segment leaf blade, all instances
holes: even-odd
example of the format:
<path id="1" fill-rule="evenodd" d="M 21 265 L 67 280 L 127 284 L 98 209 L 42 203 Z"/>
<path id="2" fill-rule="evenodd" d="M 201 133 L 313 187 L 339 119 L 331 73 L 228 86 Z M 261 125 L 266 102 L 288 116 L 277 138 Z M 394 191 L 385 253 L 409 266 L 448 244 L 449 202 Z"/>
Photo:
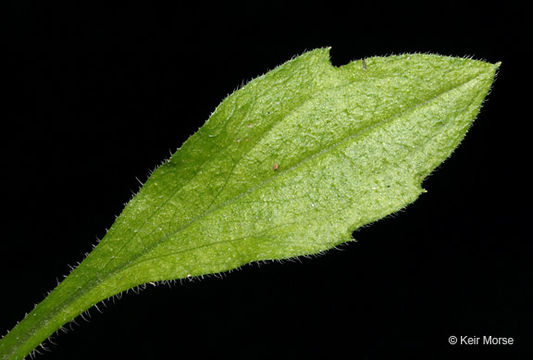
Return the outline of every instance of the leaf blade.
<path id="1" fill-rule="evenodd" d="M 474 60 L 419 54 L 365 59 L 365 67 L 360 60 L 336 69 L 329 62 L 329 49 L 319 49 L 301 55 L 251 82 L 225 99 L 198 132 L 189 138 L 170 160 L 158 168 L 124 210 L 106 236 L 89 256 L 20 324 L 0 342 L 0 352 L 6 358 L 23 356 L 62 325 L 101 300 L 137 285 L 149 282 L 226 271 L 252 261 L 283 258 L 319 252 L 350 240 L 353 230 L 402 208 L 422 194 L 421 181 L 439 164 L 448 157 L 461 140 L 475 117 L 492 83 L 497 66 Z"/>

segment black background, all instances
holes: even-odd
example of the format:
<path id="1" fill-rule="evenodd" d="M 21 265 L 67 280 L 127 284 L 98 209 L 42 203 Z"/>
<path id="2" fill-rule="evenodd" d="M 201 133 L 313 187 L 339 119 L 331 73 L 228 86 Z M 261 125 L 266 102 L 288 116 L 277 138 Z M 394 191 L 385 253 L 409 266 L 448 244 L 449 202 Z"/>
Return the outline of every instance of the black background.
<path id="1" fill-rule="evenodd" d="M 224 276 L 147 289 L 139 295 L 127 295 L 105 309 L 103 315 L 93 310 L 90 322 L 80 321 L 73 331 L 56 337 L 44 359 L 291 358 L 337 358 L 372 359 L 388 353 L 439 356 L 495 354 L 502 358 L 524 358 L 533 352 L 532 278 L 529 191 L 530 146 L 528 124 L 531 36 L 525 8 L 508 4 L 468 6 L 463 2 L 448 2 L 429 8 L 422 6 L 330 2 L 314 5 L 295 5 L 255 2 L 237 6 L 200 3 L 192 6 L 121 3 L 77 5 L 71 2 L 53 5 L 11 1 L 3 47 L 9 64 L 3 69 L 7 103 L 2 112 L 2 206 L 4 211 L 0 252 L 1 293 L 0 332 L 4 334 L 68 272 L 67 264 L 77 263 L 111 224 L 126 202 L 152 169 L 201 125 L 221 100 L 238 86 L 306 50 L 331 45 L 332 62 L 337 66 L 362 57 L 410 52 L 429 52 L 503 62 L 497 81 L 477 121 L 458 150 L 423 185 L 429 192 L 402 212 L 354 233 L 357 242 L 319 257 L 292 262 L 248 266 Z M 470 347 L 447 344 L 450 335 L 513 336 L 516 345 L 506 347 Z"/>

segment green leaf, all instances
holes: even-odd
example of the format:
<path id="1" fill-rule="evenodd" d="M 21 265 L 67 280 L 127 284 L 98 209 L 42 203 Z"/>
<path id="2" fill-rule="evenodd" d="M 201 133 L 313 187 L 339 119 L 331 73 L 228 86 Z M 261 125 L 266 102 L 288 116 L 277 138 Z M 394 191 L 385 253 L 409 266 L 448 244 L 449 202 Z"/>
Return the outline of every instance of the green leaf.
<path id="1" fill-rule="evenodd" d="M 491 85 L 498 65 L 468 59 L 419 54 L 370 58 L 334 68 L 329 62 L 329 49 L 318 49 L 303 54 L 252 81 L 226 98 L 197 133 L 190 137 L 176 153 L 156 170 L 118 218 L 105 237 L 88 256 L 61 284 L 0 342 L 1 359 L 22 358 L 63 325 L 103 299 L 141 284 L 226 271 L 254 261 L 280 259 L 320 252 L 350 240 L 354 230 L 405 207 L 422 193 L 421 181 L 451 153 L 460 142 L 476 116 Z"/>

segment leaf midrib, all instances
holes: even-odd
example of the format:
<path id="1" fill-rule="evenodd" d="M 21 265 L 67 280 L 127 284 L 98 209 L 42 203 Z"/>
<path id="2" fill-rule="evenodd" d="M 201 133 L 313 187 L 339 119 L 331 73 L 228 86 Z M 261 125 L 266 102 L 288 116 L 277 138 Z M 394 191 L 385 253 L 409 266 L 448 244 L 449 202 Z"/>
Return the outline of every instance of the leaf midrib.
<path id="1" fill-rule="evenodd" d="M 344 137 L 326 147 L 303 158 L 298 162 L 287 168 L 277 172 L 276 174 L 248 189 L 192 219 L 177 229 L 171 232 L 148 248 L 140 253 L 133 260 L 140 258 L 159 246 L 178 233 L 184 230 L 200 220 L 221 209 L 236 202 L 243 197 L 257 190 L 266 184 L 274 181 L 285 173 L 292 171 L 296 169 L 305 163 L 328 152 L 357 137 L 358 135 L 370 132 L 375 128 L 388 123 L 420 108 L 452 91 L 465 85 L 475 80 L 484 73 L 480 72 L 468 80 L 456 85 L 454 85 L 440 92 L 432 97 L 410 107 L 392 116 L 387 117 L 377 122 L 371 124 L 359 129 L 355 132 Z M 109 276 L 136 265 L 141 262 L 128 263 L 111 272 Z M 204 244 L 205 247 L 210 244 Z M 189 249 L 194 251 L 194 248 Z"/>
<path id="2" fill-rule="evenodd" d="M 180 254 L 185 253 L 189 251 L 194 251 L 199 249 L 222 244 L 230 243 L 238 241 L 245 239 L 254 238 L 261 238 L 260 234 L 264 234 L 273 228 L 278 228 L 284 226 L 291 225 L 298 222 L 291 222 L 286 224 L 278 224 L 275 226 L 262 231 L 258 234 L 251 234 L 232 239 L 211 242 L 197 246 L 193 246 L 179 250 L 170 252 L 165 254 L 161 256 L 157 256 L 143 259 L 125 268 L 126 269 L 140 264 L 146 262 Z M 444 94 L 457 88 L 465 85 L 469 82 L 475 80 L 475 77 L 470 80 L 466 82 L 451 88 L 437 95 L 433 98 L 417 105 L 422 106 L 429 102 L 434 100 L 438 97 Z M 410 150 L 407 154 L 411 154 L 426 145 L 431 139 L 427 139 L 426 141 Z M 348 138 L 345 138 L 338 143 L 334 147 L 344 142 Z M 450 122 L 446 122 L 446 127 L 450 126 Z M 279 243 L 286 243 L 288 242 L 282 241 L 276 241 Z M 318 153 L 314 155 L 318 155 Z"/>
<path id="3" fill-rule="evenodd" d="M 172 232 L 137 255 L 132 260 L 138 259 L 162 244 L 171 237 L 180 232 L 209 215 L 235 202 L 278 178 L 284 174 L 297 168 L 303 164 L 330 151 L 364 132 L 369 132 L 374 128 L 394 120 L 406 114 L 414 111 L 454 90 L 471 82 L 484 74 L 480 72 L 474 76 L 463 82 L 448 88 L 431 97 L 400 112 L 395 115 L 385 118 L 377 122 L 360 129 L 354 133 L 348 135 L 317 152 L 309 155 L 292 166 L 278 172 L 273 176 L 263 181 L 234 197 L 198 216 L 194 218 L 179 228 Z M 76 298 L 94 289 L 115 275 L 136 265 L 143 262 L 142 260 L 133 263 L 131 261 L 116 268 L 103 276 L 99 276 L 92 280 L 87 281 L 78 291 L 73 294 Z M 66 299 L 56 312 L 59 313 L 67 307 L 70 299 Z M 201 245 L 201 247 L 207 247 L 214 244 L 210 243 Z M 196 248 L 190 248 L 189 252 Z"/>

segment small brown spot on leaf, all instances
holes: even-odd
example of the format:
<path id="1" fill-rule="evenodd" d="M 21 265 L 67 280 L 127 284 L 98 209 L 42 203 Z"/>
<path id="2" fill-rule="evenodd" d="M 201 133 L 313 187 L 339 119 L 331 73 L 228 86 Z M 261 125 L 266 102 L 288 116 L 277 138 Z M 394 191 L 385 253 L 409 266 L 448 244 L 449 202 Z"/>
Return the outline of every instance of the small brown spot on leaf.
<path id="1" fill-rule="evenodd" d="M 275 163 L 273 166 L 273 170 L 275 171 L 278 170 L 279 166 L 279 164 Z"/>

